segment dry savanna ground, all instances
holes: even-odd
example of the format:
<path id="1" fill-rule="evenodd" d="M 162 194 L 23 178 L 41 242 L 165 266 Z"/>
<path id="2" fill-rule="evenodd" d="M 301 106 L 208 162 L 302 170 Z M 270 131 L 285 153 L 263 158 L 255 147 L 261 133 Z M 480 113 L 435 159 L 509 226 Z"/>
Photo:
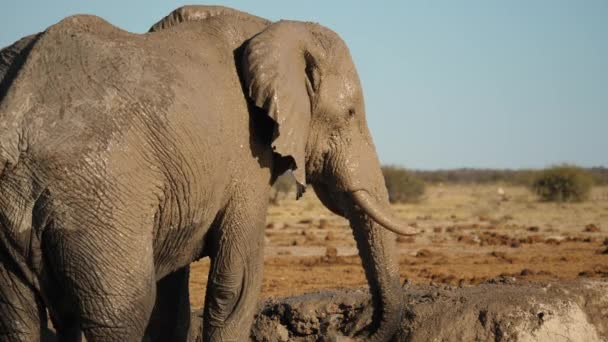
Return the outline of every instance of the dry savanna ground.
<path id="1" fill-rule="evenodd" d="M 503 187 L 499 194 L 500 185 L 445 185 L 429 187 L 425 196 L 419 203 L 394 205 L 393 210 L 405 221 L 418 228 L 420 233 L 414 237 L 397 237 L 401 277 L 415 283 L 444 283 L 467 286 L 498 278 L 521 282 L 589 277 L 608 277 L 608 187 L 595 187 L 588 202 L 559 204 L 538 202 L 534 195 L 522 187 Z M 270 207 L 267 219 L 263 297 L 294 295 L 321 289 L 365 286 L 366 282 L 351 232 L 346 220 L 331 213 L 321 205 L 313 192 L 309 190 L 299 202 L 292 195 L 280 201 L 279 205 Z M 202 307 L 209 263 L 207 258 L 192 265 L 190 285 L 193 307 Z"/>

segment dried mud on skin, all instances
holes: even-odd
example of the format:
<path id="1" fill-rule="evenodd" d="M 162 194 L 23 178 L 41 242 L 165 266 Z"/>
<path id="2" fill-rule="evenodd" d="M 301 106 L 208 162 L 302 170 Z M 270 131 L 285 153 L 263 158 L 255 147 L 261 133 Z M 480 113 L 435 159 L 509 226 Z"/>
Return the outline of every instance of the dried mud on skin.
<path id="1" fill-rule="evenodd" d="M 509 278 L 497 278 L 479 286 L 459 287 L 420 285 L 405 285 L 403 293 L 407 306 L 402 326 L 395 341 L 548 341 L 552 342 L 567 341 L 608 341 L 608 282 L 597 280 L 582 280 L 541 284 L 511 284 Z M 321 292 L 286 298 L 270 300 L 261 304 L 251 335 L 251 341 L 349 341 L 341 336 L 353 336 L 364 332 L 372 314 L 367 291 L 350 289 Z"/>

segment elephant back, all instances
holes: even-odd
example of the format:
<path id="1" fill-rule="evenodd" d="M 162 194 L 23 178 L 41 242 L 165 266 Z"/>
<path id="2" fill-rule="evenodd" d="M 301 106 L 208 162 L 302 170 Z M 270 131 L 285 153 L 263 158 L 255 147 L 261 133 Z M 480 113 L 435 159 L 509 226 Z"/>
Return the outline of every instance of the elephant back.
<path id="1" fill-rule="evenodd" d="M 239 11 L 234 9 L 222 6 L 189 5 L 178 8 L 153 25 L 148 32 L 156 32 L 171 28 L 183 22 L 200 21 L 204 21 L 216 17 L 230 17 L 236 19 L 253 21 L 264 25 L 268 25 L 271 23 L 269 20 L 244 12 Z"/>
<path id="2" fill-rule="evenodd" d="M 11 129 L 11 131 L 5 131 L 15 125 L 8 122 L 14 119 L 5 112 L 6 106 L 3 105 L 3 101 L 18 73 L 24 64 L 32 48 L 42 33 L 32 35 L 27 36 L 0 50 L 0 138 L 0 170 L 0 178 L 6 168 L 9 168 L 17 162 L 19 153 L 18 148 L 18 132 Z"/>
<path id="3" fill-rule="evenodd" d="M 23 64 L 36 41 L 38 40 L 40 33 L 25 37 L 6 47 L 0 50 L 0 102 L 4 96 L 4 95 L 10 86 L 10 84 Z"/>

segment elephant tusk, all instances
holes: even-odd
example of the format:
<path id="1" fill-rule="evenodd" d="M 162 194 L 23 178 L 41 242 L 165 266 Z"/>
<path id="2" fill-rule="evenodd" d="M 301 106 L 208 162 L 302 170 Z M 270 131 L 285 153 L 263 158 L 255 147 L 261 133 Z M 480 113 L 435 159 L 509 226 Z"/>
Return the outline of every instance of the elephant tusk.
<path id="1" fill-rule="evenodd" d="M 380 207 L 367 191 L 359 190 L 352 193 L 354 201 L 366 214 L 376 222 L 385 228 L 397 234 L 408 236 L 417 234 L 415 228 L 405 224 L 384 209 Z"/>

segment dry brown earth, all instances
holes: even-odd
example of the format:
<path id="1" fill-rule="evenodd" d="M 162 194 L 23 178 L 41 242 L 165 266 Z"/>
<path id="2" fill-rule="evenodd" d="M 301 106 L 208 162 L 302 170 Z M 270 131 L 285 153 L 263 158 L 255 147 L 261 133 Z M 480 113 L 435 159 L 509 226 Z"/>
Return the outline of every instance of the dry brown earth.
<path id="1" fill-rule="evenodd" d="M 393 206 L 394 211 L 407 222 L 418 227 L 420 235 L 409 238 L 398 238 L 401 276 L 415 284 L 445 284 L 458 285 L 477 284 L 499 276 L 510 277 L 518 281 L 542 281 L 584 278 L 608 278 L 608 187 L 595 188 L 589 201 L 582 203 L 540 203 L 526 188 L 502 186 L 505 196 L 498 195 L 499 185 L 447 185 L 430 187 L 425 198 L 419 203 Z M 266 232 L 266 252 L 263 297 L 295 295 L 316 290 L 345 287 L 350 288 L 364 287 L 366 283 L 350 230 L 345 220 L 330 213 L 318 201 L 312 192 L 307 192 L 302 200 L 296 201 L 291 197 L 281 201 L 280 205 L 270 207 Z M 201 260 L 193 265 L 191 275 L 191 300 L 194 308 L 202 306 L 209 260 Z"/>

